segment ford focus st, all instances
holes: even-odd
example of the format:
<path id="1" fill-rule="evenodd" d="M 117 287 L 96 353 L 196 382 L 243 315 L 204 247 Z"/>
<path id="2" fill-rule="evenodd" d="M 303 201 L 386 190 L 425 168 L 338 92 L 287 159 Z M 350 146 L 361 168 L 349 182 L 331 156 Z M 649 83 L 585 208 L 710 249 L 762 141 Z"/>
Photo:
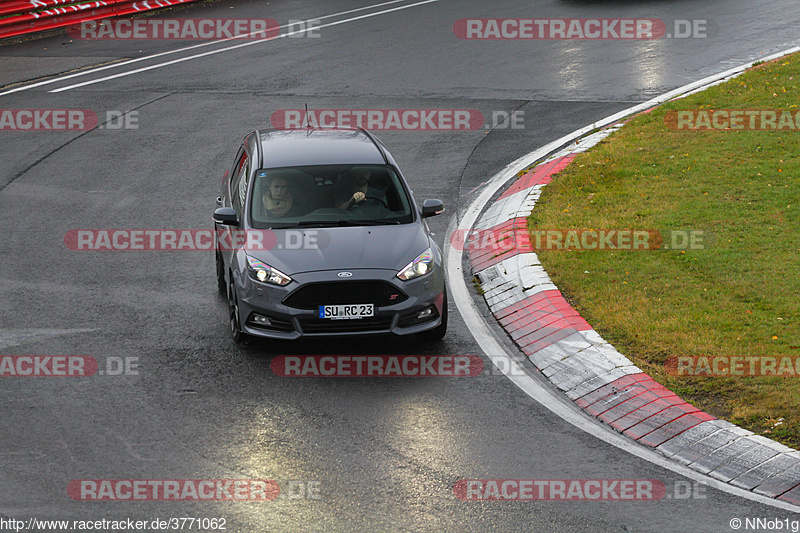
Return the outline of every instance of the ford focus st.
<path id="1" fill-rule="evenodd" d="M 231 334 L 237 342 L 251 336 L 290 340 L 304 337 L 385 334 L 406 335 L 417 334 L 430 339 L 442 338 L 447 328 L 447 300 L 441 252 L 430 233 L 425 218 L 442 213 L 444 207 L 440 200 L 426 200 L 420 209 L 390 153 L 379 140 L 363 129 L 258 130 L 247 135 L 229 171 L 225 175 L 213 218 L 215 223 L 217 280 L 220 290 L 228 297 Z"/>

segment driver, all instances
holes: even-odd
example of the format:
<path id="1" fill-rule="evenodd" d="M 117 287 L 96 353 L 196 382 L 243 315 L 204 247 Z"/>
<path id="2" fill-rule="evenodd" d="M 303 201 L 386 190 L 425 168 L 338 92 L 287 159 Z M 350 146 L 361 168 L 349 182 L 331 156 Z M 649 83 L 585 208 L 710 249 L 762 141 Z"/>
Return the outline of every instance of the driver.
<path id="1" fill-rule="evenodd" d="M 371 174 L 371 169 L 367 167 L 355 167 L 351 171 L 349 187 L 336 196 L 334 204 L 336 208 L 344 209 L 348 209 L 358 205 L 364 205 L 365 200 L 372 199 L 385 203 L 385 196 L 383 191 L 369 185 L 369 181 Z"/>

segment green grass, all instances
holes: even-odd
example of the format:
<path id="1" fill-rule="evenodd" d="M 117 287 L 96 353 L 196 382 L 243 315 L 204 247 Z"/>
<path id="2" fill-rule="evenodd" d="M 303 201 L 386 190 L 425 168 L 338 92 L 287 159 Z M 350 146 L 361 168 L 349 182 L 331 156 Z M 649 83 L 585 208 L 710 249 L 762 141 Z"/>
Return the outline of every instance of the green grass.
<path id="1" fill-rule="evenodd" d="M 798 112 L 796 96 L 800 82 L 800 59 L 797 55 L 761 65 L 737 78 L 635 118 L 597 147 L 580 155 L 547 186 L 529 221 L 530 229 L 609 228 L 659 229 L 668 245 L 670 230 L 704 230 L 706 249 L 642 251 L 543 251 L 538 256 L 563 293 L 600 334 L 657 380 L 703 410 L 794 447 L 800 447 L 800 378 L 687 378 L 667 375 L 662 364 L 669 355 L 800 355 L 800 131 L 676 131 L 665 124 L 665 113 L 673 109 L 780 109 Z"/>

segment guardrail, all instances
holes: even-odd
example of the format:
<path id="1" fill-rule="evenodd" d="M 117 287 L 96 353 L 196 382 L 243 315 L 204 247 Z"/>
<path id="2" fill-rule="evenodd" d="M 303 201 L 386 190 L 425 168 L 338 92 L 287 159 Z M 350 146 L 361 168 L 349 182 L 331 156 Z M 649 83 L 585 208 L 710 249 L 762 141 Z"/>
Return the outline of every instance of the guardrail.
<path id="1" fill-rule="evenodd" d="M 0 5 L 0 21 L 0 39 L 8 38 L 80 24 L 84 22 L 128 15 L 199 1 L 198 0 L 109 0 L 87 1 L 83 0 L 11 0 Z"/>

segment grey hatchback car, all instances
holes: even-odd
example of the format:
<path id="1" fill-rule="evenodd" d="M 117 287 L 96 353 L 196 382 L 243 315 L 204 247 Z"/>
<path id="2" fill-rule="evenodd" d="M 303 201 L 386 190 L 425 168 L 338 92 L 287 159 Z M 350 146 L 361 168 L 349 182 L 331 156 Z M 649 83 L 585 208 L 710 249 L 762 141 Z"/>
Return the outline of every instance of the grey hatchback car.
<path id="1" fill-rule="evenodd" d="M 444 211 L 441 200 L 426 200 L 420 209 L 390 153 L 376 137 L 362 129 L 310 129 L 260 130 L 246 135 L 230 170 L 225 174 L 214 214 L 217 286 L 228 299 L 230 329 L 234 340 L 241 341 L 250 336 L 291 340 L 308 337 L 378 334 L 418 335 L 434 341 L 444 336 L 447 326 L 447 296 L 441 253 L 424 219 Z"/>

